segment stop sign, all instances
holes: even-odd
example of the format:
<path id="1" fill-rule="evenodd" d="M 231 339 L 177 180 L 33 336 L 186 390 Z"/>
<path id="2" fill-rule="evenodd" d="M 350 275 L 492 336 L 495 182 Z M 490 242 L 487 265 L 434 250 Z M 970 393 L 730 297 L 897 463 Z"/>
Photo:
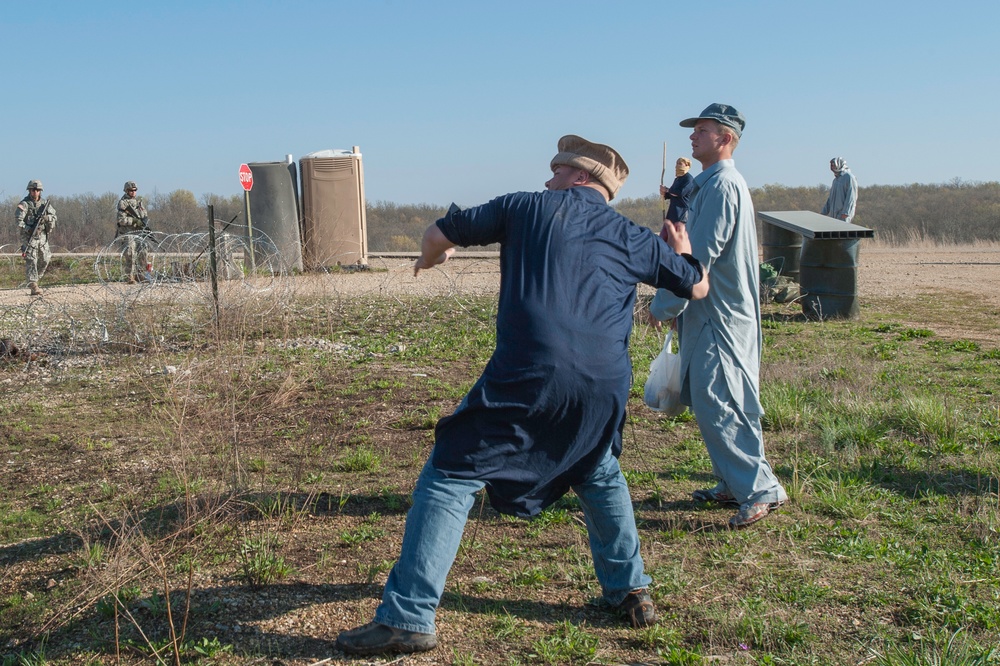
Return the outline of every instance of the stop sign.
<path id="1" fill-rule="evenodd" d="M 253 177 L 252 172 L 248 164 L 245 163 L 240 165 L 239 170 L 239 177 L 240 183 L 245 191 L 250 192 L 253 186 Z"/>

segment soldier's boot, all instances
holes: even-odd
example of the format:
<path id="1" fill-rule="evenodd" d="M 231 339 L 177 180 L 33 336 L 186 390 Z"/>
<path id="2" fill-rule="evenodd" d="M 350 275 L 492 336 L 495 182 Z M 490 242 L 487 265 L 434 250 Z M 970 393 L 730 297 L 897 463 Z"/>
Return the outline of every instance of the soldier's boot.
<path id="1" fill-rule="evenodd" d="M 30 295 L 35 296 L 39 296 L 43 295 L 43 291 L 39 288 L 36 282 L 29 282 L 28 286 L 30 290 Z"/>

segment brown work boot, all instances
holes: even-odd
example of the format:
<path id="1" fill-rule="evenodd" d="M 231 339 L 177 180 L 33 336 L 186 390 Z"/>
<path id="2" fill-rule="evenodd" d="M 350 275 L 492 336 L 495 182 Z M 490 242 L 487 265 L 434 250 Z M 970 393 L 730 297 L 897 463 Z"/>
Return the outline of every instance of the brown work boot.
<path id="1" fill-rule="evenodd" d="M 126 280 L 126 283 L 131 284 L 135 284 L 137 281 L 135 277 L 133 275 L 129 275 Z"/>
<path id="2" fill-rule="evenodd" d="M 43 291 L 39 288 L 36 282 L 30 282 L 28 285 L 30 291 L 30 295 L 35 296 L 39 296 L 43 295 Z"/>
<path id="3" fill-rule="evenodd" d="M 652 625 L 658 621 L 654 605 L 647 588 L 643 588 L 629 593 L 617 608 L 626 617 L 633 628 L 640 628 Z"/>

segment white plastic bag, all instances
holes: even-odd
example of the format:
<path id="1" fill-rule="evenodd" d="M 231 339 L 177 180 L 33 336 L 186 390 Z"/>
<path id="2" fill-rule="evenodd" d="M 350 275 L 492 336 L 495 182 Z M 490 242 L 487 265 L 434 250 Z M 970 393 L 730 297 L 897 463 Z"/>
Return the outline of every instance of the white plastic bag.
<path id="1" fill-rule="evenodd" d="M 679 416 L 687 407 L 680 402 L 681 380 L 681 358 L 672 352 L 673 329 L 667 334 L 662 352 L 652 361 L 648 377 L 644 387 L 644 400 L 647 406 L 670 417 Z"/>

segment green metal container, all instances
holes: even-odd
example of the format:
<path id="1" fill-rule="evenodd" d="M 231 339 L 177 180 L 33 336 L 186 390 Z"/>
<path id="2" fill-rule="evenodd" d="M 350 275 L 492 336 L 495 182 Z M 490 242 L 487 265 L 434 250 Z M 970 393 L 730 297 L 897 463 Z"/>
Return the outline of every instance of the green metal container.
<path id="1" fill-rule="evenodd" d="M 785 229 L 771 223 L 763 223 L 762 228 L 762 254 L 763 262 L 770 264 L 782 275 L 798 282 L 800 271 L 800 253 L 803 242 L 803 235 L 797 232 Z"/>
<path id="2" fill-rule="evenodd" d="M 820 240 L 806 238 L 801 247 L 799 280 L 802 293 L 802 310 L 807 316 L 819 319 L 840 318 L 852 318 L 858 315 L 859 309 L 857 294 L 857 270 L 860 239 Z"/>

